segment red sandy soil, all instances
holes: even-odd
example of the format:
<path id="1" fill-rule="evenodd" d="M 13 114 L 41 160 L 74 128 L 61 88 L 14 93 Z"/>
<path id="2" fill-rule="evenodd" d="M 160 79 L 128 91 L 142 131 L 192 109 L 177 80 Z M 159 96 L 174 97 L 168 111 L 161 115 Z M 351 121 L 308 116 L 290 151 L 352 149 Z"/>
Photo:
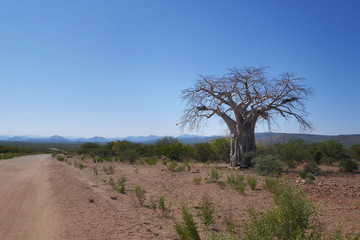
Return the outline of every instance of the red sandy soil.
<path id="1" fill-rule="evenodd" d="M 272 195 L 264 189 L 264 177 L 257 176 L 250 170 L 229 170 L 226 164 L 191 164 L 191 171 L 170 172 L 161 160 L 155 165 L 147 165 L 112 162 L 95 163 L 88 157 L 82 161 L 79 156 L 68 158 L 67 162 L 60 162 L 48 155 L 38 155 L 0 161 L 0 239 L 177 239 L 173 226 L 173 221 L 170 216 L 165 217 L 150 208 L 150 197 L 164 196 L 167 205 L 171 202 L 172 216 L 181 221 L 181 205 L 186 205 L 197 221 L 202 239 L 210 234 L 203 229 L 199 217 L 202 195 L 208 193 L 211 197 L 215 207 L 215 224 L 210 228 L 216 232 L 226 232 L 225 219 L 231 219 L 236 223 L 235 234 L 241 235 L 244 223 L 248 218 L 247 210 L 250 204 L 259 210 L 264 210 L 273 204 Z M 311 200 L 320 206 L 320 219 L 324 224 L 327 233 L 332 233 L 339 225 L 344 233 L 360 232 L 360 173 L 351 174 L 338 172 L 338 168 L 331 166 L 321 166 L 324 175 L 317 177 L 313 184 L 303 184 L 296 171 L 283 174 L 293 181 L 298 182 L 309 195 Z M 245 181 L 248 176 L 254 176 L 259 180 L 255 191 L 246 186 L 244 195 L 227 185 L 223 190 L 217 183 L 206 184 L 211 166 L 216 166 L 217 170 L 223 174 L 221 181 L 226 181 L 226 177 L 232 172 L 236 174 L 245 175 Z M 125 194 L 118 193 L 107 183 L 111 177 L 115 182 L 122 176 L 126 176 Z M 146 190 L 146 200 L 144 206 L 140 205 L 133 192 L 136 186 L 140 186 Z M 106 173 L 102 167 L 112 165 L 116 168 L 113 174 Z M 84 169 L 74 168 L 74 162 L 86 165 Z M 201 183 L 196 185 L 193 181 L 194 177 L 202 177 Z M 94 165 L 98 170 L 98 176 L 93 171 Z"/>

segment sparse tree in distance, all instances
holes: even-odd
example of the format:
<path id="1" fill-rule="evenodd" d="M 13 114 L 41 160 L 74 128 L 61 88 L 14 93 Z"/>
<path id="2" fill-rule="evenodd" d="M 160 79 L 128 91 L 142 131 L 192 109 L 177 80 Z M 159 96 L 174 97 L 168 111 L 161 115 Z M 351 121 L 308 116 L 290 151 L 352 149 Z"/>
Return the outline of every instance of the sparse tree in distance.
<path id="1" fill-rule="evenodd" d="M 191 130 L 198 128 L 202 125 L 203 120 L 216 116 L 220 117 L 226 124 L 231 134 L 230 165 L 235 166 L 248 167 L 251 163 L 251 154 L 245 154 L 256 150 L 255 139 L 255 127 L 258 120 L 263 120 L 267 121 L 269 128 L 275 121 L 275 116 L 281 116 L 285 118 L 294 117 L 297 121 L 303 130 L 312 128 L 310 124 L 305 118 L 306 114 L 304 106 L 304 102 L 311 93 L 310 88 L 303 84 L 303 78 L 299 78 L 291 73 L 284 73 L 276 78 L 268 76 L 265 72 L 265 68 L 261 67 L 245 67 L 240 69 L 238 68 L 229 69 L 227 73 L 221 77 L 201 75 L 193 87 L 183 90 L 182 95 L 183 100 L 187 103 L 185 109 L 182 114 L 180 121 L 183 128 L 187 126 Z"/>

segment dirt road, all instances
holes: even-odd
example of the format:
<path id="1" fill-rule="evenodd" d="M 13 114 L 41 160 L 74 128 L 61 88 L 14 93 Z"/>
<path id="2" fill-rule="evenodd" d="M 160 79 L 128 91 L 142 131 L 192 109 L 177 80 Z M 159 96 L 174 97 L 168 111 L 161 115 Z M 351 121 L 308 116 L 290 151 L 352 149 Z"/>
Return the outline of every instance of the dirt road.
<path id="1" fill-rule="evenodd" d="M 153 239 L 148 237 L 150 233 L 143 229 L 137 208 L 134 208 L 132 203 L 128 201 L 117 205 L 107 191 L 107 184 L 101 181 L 104 186 L 99 186 L 99 182 L 90 175 L 81 170 L 55 160 L 49 155 L 35 155 L 0 161 L 0 239 L 8 240 L 23 239 L 30 240 L 34 239 L 38 240 L 89 239 L 95 240 L 120 239 Z M 132 212 L 128 213 L 128 210 L 136 211 L 136 215 Z"/>
<path id="2" fill-rule="evenodd" d="M 49 155 L 39 155 L 35 156 L 27 156 L 14 159 L 0 161 L 0 239 L 56 239 L 57 234 L 56 215 L 53 211 L 53 206 L 54 196 L 49 181 L 49 173 L 48 169 L 51 164 Z"/>

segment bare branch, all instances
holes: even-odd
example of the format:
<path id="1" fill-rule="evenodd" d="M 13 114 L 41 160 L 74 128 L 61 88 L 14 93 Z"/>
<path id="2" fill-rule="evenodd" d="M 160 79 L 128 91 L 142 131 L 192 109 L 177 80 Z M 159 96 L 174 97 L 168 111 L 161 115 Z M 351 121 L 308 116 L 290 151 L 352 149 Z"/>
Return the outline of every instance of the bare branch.
<path id="1" fill-rule="evenodd" d="M 240 69 L 236 68 L 228 69 L 228 73 L 221 77 L 209 76 L 201 76 L 196 82 L 194 87 L 183 90 L 181 95 L 183 100 L 187 103 L 182 115 L 181 120 L 182 127 L 188 126 L 191 129 L 200 127 L 204 120 L 216 116 L 221 117 L 228 126 L 230 130 L 235 128 L 239 129 L 250 122 L 255 124 L 258 119 L 263 119 L 268 122 L 269 126 L 274 122 L 275 116 L 281 116 L 287 119 L 291 117 L 295 118 L 302 129 L 311 129 L 311 125 L 305 118 L 307 114 L 304 107 L 304 103 L 311 94 L 311 90 L 303 84 L 303 79 L 297 77 L 291 73 L 285 73 L 276 78 L 271 78 L 265 75 L 265 68 L 245 67 Z"/>

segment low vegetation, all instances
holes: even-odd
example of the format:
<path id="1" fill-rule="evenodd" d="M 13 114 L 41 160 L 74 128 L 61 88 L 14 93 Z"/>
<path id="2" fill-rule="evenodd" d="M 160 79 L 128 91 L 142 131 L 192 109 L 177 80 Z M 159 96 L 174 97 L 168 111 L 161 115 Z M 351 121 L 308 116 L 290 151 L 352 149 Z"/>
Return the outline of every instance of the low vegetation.
<path id="1" fill-rule="evenodd" d="M 253 153 L 253 165 L 251 169 L 227 169 L 215 159 L 203 157 L 214 153 L 212 143 L 200 145 L 185 145 L 169 137 L 152 145 L 145 145 L 129 143 L 125 141 L 120 141 L 103 145 L 88 145 L 88 152 L 82 152 L 80 156 L 75 156 L 71 159 L 76 167 L 90 163 L 85 171 L 90 173 L 100 180 L 112 176 L 107 182 L 117 192 L 125 195 L 116 195 L 123 200 L 127 198 L 136 200 L 134 204 L 141 212 L 150 210 L 156 212 L 158 218 L 168 222 L 170 217 L 174 222 L 173 232 L 181 239 L 265 239 L 359 239 L 358 235 L 352 238 L 339 232 L 335 234 L 324 231 L 319 216 L 319 208 L 309 200 L 305 191 L 308 187 L 315 187 L 320 188 L 322 179 L 328 175 L 324 166 L 320 170 L 319 165 L 326 165 L 336 168 L 340 168 L 342 172 L 335 173 L 347 176 L 356 176 L 350 173 L 358 171 L 358 159 L 352 157 L 357 155 L 356 149 L 345 149 L 334 143 L 314 144 L 309 145 L 299 141 L 283 144 L 277 144 L 269 146 L 258 146 L 258 151 Z M 248 206 L 248 212 L 243 211 L 241 219 L 247 218 L 239 222 L 239 216 L 234 217 L 232 211 L 228 209 L 232 200 L 224 198 L 222 202 L 214 201 L 213 198 L 218 199 L 214 192 L 220 196 L 224 193 L 233 193 L 235 198 L 242 199 L 244 206 Z M 199 191 L 199 196 L 186 194 L 187 200 L 182 197 L 183 190 L 176 189 L 173 181 L 180 179 Z M 168 179 L 173 183 L 160 183 L 158 179 L 150 185 L 144 182 L 149 171 L 158 171 L 162 179 Z M 254 196 L 261 194 L 266 196 L 267 205 L 261 207 L 254 205 Z M 59 161 L 68 163 L 73 153 L 53 155 Z M 126 175 L 132 179 L 128 182 L 124 175 L 118 178 L 124 172 L 123 167 L 127 168 Z M 270 194 L 273 198 L 273 204 L 267 200 Z M 145 188 L 152 195 L 147 199 Z M 189 205 L 189 199 L 195 205 Z M 130 190 L 132 194 L 126 195 Z M 235 190 L 241 194 L 236 194 Z"/>

